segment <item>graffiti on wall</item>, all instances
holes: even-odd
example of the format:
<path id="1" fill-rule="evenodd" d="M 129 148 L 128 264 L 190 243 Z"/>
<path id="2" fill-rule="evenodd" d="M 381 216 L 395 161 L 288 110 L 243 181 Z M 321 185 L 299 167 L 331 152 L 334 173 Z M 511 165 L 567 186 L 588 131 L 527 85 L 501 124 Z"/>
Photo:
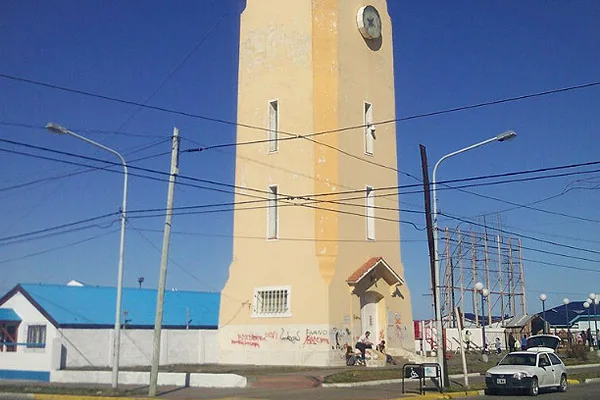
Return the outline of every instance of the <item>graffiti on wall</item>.
<path id="1" fill-rule="evenodd" d="M 330 336 L 332 346 L 332 350 L 346 350 L 347 347 L 351 345 L 351 332 L 349 328 L 340 328 L 334 327 L 331 331 L 331 338 Z"/>
<path id="2" fill-rule="evenodd" d="M 348 347 L 353 347 L 352 342 L 352 331 L 347 327 L 334 327 L 330 329 L 326 329 L 322 327 L 299 329 L 295 327 L 279 327 L 274 329 L 272 328 L 263 332 L 255 330 L 242 332 L 236 332 L 230 340 L 230 343 L 237 346 L 260 349 L 261 348 L 279 344 L 286 346 L 293 346 L 299 348 L 312 347 L 327 348 L 333 350 L 340 350 L 344 356 Z"/>
<path id="3" fill-rule="evenodd" d="M 244 332 L 236 333 L 234 338 L 230 339 L 231 344 L 245 347 L 260 348 L 264 345 L 271 344 L 278 342 L 292 345 L 309 346 L 315 346 L 322 345 L 329 346 L 330 343 L 329 330 L 320 328 L 308 328 L 303 331 L 299 329 L 282 328 L 284 327 L 264 332 Z"/>
<path id="4" fill-rule="evenodd" d="M 311 329 L 306 329 L 305 339 L 303 343 L 304 346 L 309 345 L 315 345 L 324 344 L 329 345 L 330 341 L 329 340 L 329 334 L 327 329 L 319 329 L 315 330 Z"/>

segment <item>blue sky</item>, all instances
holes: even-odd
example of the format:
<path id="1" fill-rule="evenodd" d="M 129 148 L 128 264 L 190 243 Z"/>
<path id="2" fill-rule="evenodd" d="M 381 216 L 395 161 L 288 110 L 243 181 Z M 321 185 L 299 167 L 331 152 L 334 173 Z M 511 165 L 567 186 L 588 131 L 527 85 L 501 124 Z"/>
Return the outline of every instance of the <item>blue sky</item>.
<path id="1" fill-rule="evenodd" d="M 105 1 L 63 2 L 4 1 L 0 15 L 0 73 L 223 120 L 235 121 L 240 0 L 206 0 L 163 2 Z M 416 2 L 389 0 L 394 34 L 397 116 L 401 118 L 494 100 L 600 81 L 600 4 L 594 1 Z M 33 240 L 30 235 L 16 242 L 4 238 L 118 211 L 122 194 L 122 175 L 101 170 L 60 178 L 83 168 L 13 153 L 19 151 L 94 165 L 101 164 L 1 142 L 0 205 L 2 220 L 0 227 L 0 288 L 3 292 L 19 282 L 63 283 L 73 278 L 96 285 L 115 285 L 118 250 L 118 222 L 115 217 L 95 221 L 84 229 Z M 600 86 L 594 87 L 397 123 L 398 169 L 420 178 L 419 144 L 426 145 L 431 166 L 443 155 L 512 128 L 520 135 L 513 142 L 491 144 L 444 162 L 438 173 L 439 181 L 599 160 Z M 182 149 L 235 141 L 235 130 L 232 126 L 85 96 L 0 78 L 0 138 L 113 161 L 113 157 L 73 138 L 53 135 L 40 128 L 53 120 L 121 152 L 128 160 L 168 153 L 173 125 L 181 129 Z M 540 310 L 540 292 L 548 293 L 548 305 L 558 305 L 564 297 L 583 300 L 589 292 L 600 292 L 598 261 L 600 248 L 597 207 L 599 175 L 593 166 L 568 170 L 581 174 L 565 177 L 469 188 L 469 191 L 525 205 L 572 189 L 562 195 L 534 205 L 543 211 L 522 208 L 500 214 L 503 227 L 511 232 L 578 248 L 568 248 L 521 237 L 524 249 L 528 311 Z M 232 214 L 225 212 L 174 217 L 168 288 L 220 291 L 226 279 L 231 256 Z M 156 287 L 164 218 L 133 218 L 131 213 L 127 231 L 125 285 L 134 287 L 143 275 L 145 287 Z M 414 318 L 430 317 L 428 258 L 424 232 L 401 223 L 402 253 L 406 278 L 412 290 Z M 233 184 L 234 148 L 180 155 L 181 175 Z M 439 190 L 439 207 L 445 214 L 481 221 L 480 215 L 510 208 L 506 203 L 454 190 Z M 131 176 L 128 206 L 130 211 L 165 207 L 167 184 Z M 176 207 L 233 201 L 233 195 L 178 184 L 175 195 Z M 163 154 L 131 164 L 168 172 L 169 155 Z M 422 194 L 401 194 L 401 209 L 423 210 Z M 424 228 L 423 215 L 402 213 L 401 218 Z M 455 226 L 459 221 L 440 217 L 440 226 Z M 400 173 L 400 185 L 418 182 Z M 18 189 L 13 186 L 47 179 Z"/>

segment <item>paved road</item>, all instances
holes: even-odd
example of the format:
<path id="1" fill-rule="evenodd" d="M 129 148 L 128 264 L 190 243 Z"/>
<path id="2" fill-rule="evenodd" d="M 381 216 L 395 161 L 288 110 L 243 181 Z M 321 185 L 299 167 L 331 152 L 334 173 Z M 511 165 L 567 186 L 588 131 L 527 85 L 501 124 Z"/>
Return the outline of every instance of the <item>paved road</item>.
<path id="1" fill-rule="evenodd" d="M 589 384 L 571 385 L 566 393 L 559 393 L 554 391 L 545 393 L 541 393 L 538 399 L 543 400 L 596 400 L 600 399 L 600 384 L 596 383 Z M 472 397 L 465 397 L 461 399 L 481 400 L 485 399 L 502 400 L 531 400 L 533 397 L 521 395 L 508 395 L 499 395 L 491 396 L 491 395 Z"/>

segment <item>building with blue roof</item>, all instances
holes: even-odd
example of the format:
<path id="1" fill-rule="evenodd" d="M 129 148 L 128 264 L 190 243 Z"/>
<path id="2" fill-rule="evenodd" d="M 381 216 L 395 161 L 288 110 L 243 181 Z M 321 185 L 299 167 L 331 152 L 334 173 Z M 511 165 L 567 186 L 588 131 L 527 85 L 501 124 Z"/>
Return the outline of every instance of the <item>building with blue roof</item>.
<path id="1" fill-rule="evenodd" d="M 596 309 L 594 313 L 594 306 L 587 308 L 583 307 L 584 301 L 572 301 L 567 305 L 563 304 L 546 310 L 544 314 L 541 312 L 537 315 L 541 318 L 545 318 L 546 322 L 551 329 L 564 329 L 569 328 L 578 330 L 590 328 L 594 331 L 596 322 L 599 318 L 598 313 L 600 313 L 600 306 L 596 306 Z"/>
<path id="2" fill-rule="evenodd" d="M 20 284 L 13 288 L 0 299 L 0 379 L 26 379 L 49 380 L 51 371 L 66 368 L 89 367 L 111 367 L 114 335 L 114 314 L 117 288 L 111 287 L 58 285 L 54 284 Z M 161 345 L 161 364 L 198 364 L 218 361 L 217 333 L 221 293 L 182 291 L 165 291 Z M 120 366 L 139 366 L 150 365 L 153 351 L 153 334 L 157 293 L 155 289 L 124 288 L 122 295 L 122 319 Z"/>

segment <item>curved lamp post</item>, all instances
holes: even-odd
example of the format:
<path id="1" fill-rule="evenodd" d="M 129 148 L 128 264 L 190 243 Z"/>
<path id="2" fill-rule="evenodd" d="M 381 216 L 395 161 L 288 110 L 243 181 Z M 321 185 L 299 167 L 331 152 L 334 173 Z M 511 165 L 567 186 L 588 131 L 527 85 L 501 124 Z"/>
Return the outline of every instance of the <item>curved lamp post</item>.
<path id="1" fill-rule="evenodd" d="M 545 302 L 547 299 L 547 298 L 546 294 L 542 293 L 539 297 L 542 303 L 543 315 L 543 333 L 546 334 L 546 327 L 545 310 Z"/>
<path id="2" fill-rule="evenodd" d="M 114 331 L 114 337 L 112 375 L 112 388 L 118 388 L 118 382 L 120 339 L 122 287 L 124 263 L 124 250 L 125 232 L 126 216 L 127 194 L 128 170 L 125 160 L 121 154 L 110 148 L 69 130 L 64 127 L 54 123 L 47 123 L 46 127 L 50 132 L 60 134 L 67 134 L 107 151 L 117 156 L 122 164 L 124 171 L 123 198 L 121 209 L 121 224 L 120 243 L 117 286 L 116 303 Z"/>
<path id="3" fill-rule="evenodd" d="M 433 219 L 432 223 L 433 233 L 433 243 L 435 259 L 435 266 L 433 287 L 434 287 L 435 314 L 436 330 L 436 339 L 438 346 L 437 358 L 441 369 L 441 386 L 445 386 L 444 378 L 445 374 L 444 367 L 444 357 L 443 328 L 441 310 L 440 275 L 440 264 L 438 248 L 438 228 L 437 224 L 438 218 L 436 188 L 436 176 L 439 165 L 445 160 L 449 158 L 492 142 L 504 142 L 514 138 L 518 135 L 514 131 L 510 130 L 488 139 L 445 155 L 438 160 L 434 166 L 432 176 L 432 191 L 433 203 L 432 208 Z"/>
<path id="4" fill-rule="evenodd" d="M 481 293 L 481 304 L 482 316 L 481 320 L 482 334 L 482 353 L 484 356 L 484 361 L 486 361 L 487 355 L 486 350 L 487 346 L 485 332 L 484 304 L 486 299 L 489 295 L 489 289 L 485 288 L 482 282 L 477 282 L 475 285 L 475 290 Z"/>
<path id="5" fill-rule="evenodd" d="M 595 328 L 594 337 L 598 336 L 597 335 L 598 330 L 597 319 L 597 310 L 596 306 L 600 303 L 600 295 L 594 293 L 590 293 L 588 297 L 592 300 L 594 315 L 594 320 Z M 598 345 L 596 342 L 598 341 L 595 341 L 595 346 L 596 350 L 598 349 Z"/>
<path id="6" fill-rule="evenodd" d="M 594 301 L 588 298 L 583 304 L 583 306 L 586 310 L 587 308 L 588 320 L 588 327 L 591 327 L 590 314 L 590 307 L 593 302 Z"/>
<path id="7" fill-rule="evenodd" d="M 571 338 L 569 318 L 568 310 L 568 306 L 570 302 L 571 301 L 567 298 L 563 298 L 563 303 L 565 306 L 565 319 L 566 325 L 565 323 L 566 329 L 567 340 L 567 344 L 570 348 L 571 344 Z"/>

